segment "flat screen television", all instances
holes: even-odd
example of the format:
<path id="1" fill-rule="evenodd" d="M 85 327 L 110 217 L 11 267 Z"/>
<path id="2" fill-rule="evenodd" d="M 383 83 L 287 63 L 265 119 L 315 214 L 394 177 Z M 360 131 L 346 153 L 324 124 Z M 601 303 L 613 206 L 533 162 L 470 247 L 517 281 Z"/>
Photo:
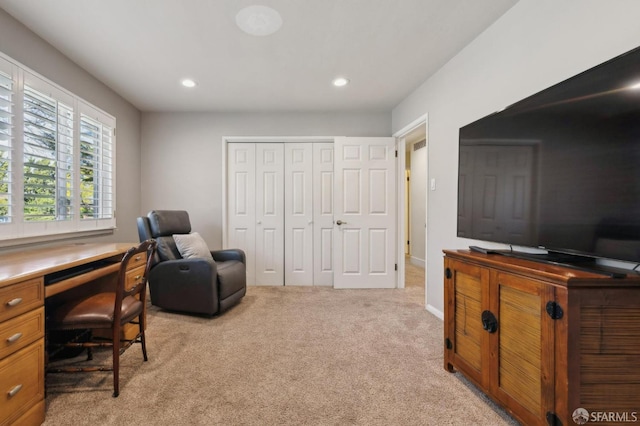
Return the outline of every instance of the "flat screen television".
<path id="1" fill-rule="evenodd" d="M 465 238 L 548 250 L 548 259 L 557 255 L 580 255 L 576 259 L 594 260 L 604 258 L 640 263 L 640 47 L 513 104 L 505 109 L 462 127 L 459 132 L 458 216 L 457 236 Z"/>

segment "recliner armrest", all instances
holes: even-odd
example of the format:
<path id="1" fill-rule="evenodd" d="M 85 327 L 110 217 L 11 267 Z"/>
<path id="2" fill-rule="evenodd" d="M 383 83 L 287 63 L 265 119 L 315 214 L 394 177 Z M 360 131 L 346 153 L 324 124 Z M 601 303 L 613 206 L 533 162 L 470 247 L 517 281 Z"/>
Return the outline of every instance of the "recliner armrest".
<path id="1" fill-rule="evenodd" d="M 239 249 L 227 249 L 221 250 L 210 251 L 215 261 L 222 262 L 232 260 L 236 260 L 246 264 L 246 257 L 244 251 Z"/>

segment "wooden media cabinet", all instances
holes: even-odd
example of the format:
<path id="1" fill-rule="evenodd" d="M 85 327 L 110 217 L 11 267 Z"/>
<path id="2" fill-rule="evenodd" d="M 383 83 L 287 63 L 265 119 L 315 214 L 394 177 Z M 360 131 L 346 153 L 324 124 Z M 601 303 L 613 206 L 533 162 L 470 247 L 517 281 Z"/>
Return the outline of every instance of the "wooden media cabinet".
<path id="1" fill-rule="evenodd" d="M 622 278 L 611 278 L 595 273 L 494 254 L 444 250 L 445 286 L 444 368 L 451 372 L 458 371 L 525 425 L 576 425 L 573 416 L 579 410 L 595 419 L 608 419 L 607 424 L 627 424 L 635 419 L 640 422 L 640 276 L 633 272 Z"/>

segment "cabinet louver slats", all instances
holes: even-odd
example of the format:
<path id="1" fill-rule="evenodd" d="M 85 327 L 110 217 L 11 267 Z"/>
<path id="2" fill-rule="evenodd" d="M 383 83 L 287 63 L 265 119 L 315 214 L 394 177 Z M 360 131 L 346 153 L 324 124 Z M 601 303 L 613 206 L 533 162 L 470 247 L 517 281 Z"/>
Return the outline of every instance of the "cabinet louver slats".
<path id="1" fill-rule="evenodd" d="M 540 315 L 540 298 L 514 288 L 506 286 L 500 286 L 500 303 L 499 316 L 500 320 L 499 349 L 499 357 L 501 361 L 499 367 L 499 388 L 518 400 L 528 409 L 533 412 L 540 406 L 541 394 L 541 351 L 540 344 L 541 340 Z"/>
<path id="2" fill-rule="evenodd" d="M 456 334 L 456 353 L 468 362 L 468 364 L 480 372 L 481 366 L 481 340 L 482 326 L 472 319 L 481 317 L 481 287 L 477 285 L 477 280 L 468 275 L 461 273 L 458 278 L 458 282 L 457 289 L 459 297 L 456 298 L 455 324 Z"/>
<path id="3" fill-rule="evenodd" d="M 640 387 L 640 368 L 628 369 L 623 366 L 639 365 L 640 361 L 640 306 L 631 306 L 630 302 L 639 290 L 619 290 L 611 292 L 597 291 L 593 290 L 586 292 L 582 300 L 580 332 L 580 342 L 581 360 L 580 379 L 583 404 L 597 407 L 601 411 L 626 410 L 638 406 L 638 395 Z M 609 397 L 616 394 L 615 400 Z"/>

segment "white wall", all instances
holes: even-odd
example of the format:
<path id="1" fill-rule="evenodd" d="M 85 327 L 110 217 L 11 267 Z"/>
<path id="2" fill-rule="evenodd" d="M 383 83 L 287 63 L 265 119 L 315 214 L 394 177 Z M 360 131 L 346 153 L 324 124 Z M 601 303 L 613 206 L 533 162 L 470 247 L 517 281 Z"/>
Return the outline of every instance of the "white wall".
<path id="1" fill-rule="evenodd" d="M 183 209 L 189 212 L 193 229 L 199 231 L 212 250 L 222 248 L 222 138 L 226 136 L 391 136 L 391 118 L 389 113 L 337 113 L 142 113 L 142 209 L 144 213 L 154 209 Z"/>
<path id="2" fill-rule="evenodd" d="M 442 250 L 446 248 L 465 248 L 475 242 L 456 238 L 458 128 L 640 45 L 640 0 L 520 0 L 514 7 L 397 106 L 392 113 L 392 129 L 397 131 L 425 113 L 429 113 L 428 157 L 430 178 L 437 178 L 437 191 L 428 191 L 427 234 L 427 308 L 437 314 L 443 313 L 443 275 Z"/>
<path id="3" fill-rule="evenodd" d="M 117 136 L 116 159 L 117 175 L 116 186 L 117 229 L 112 235 L 101 237 L 92 237 L 90 241 L 138 241 L 135 219 L 140 214 L 140 112 L 133 106 L 91 75 L 74 63 L 0 8 L 0 51 L 38 73 L 117 118 Z"/>
<path id="4" fill-rule="evenodd" d="M 425 267 L 425 262 L 426 204 L 426 196 L 427 178 L 426 174 L 427 168 L 427 147 L 414 151 L 412 145 L 411 150 L 411 164 L 410 162 L 411 178 L 411 203 L 410 207 L 411 215 L 411 234 L 409 238 L 411 248 L 410 253 L 412 263 Z"/>

